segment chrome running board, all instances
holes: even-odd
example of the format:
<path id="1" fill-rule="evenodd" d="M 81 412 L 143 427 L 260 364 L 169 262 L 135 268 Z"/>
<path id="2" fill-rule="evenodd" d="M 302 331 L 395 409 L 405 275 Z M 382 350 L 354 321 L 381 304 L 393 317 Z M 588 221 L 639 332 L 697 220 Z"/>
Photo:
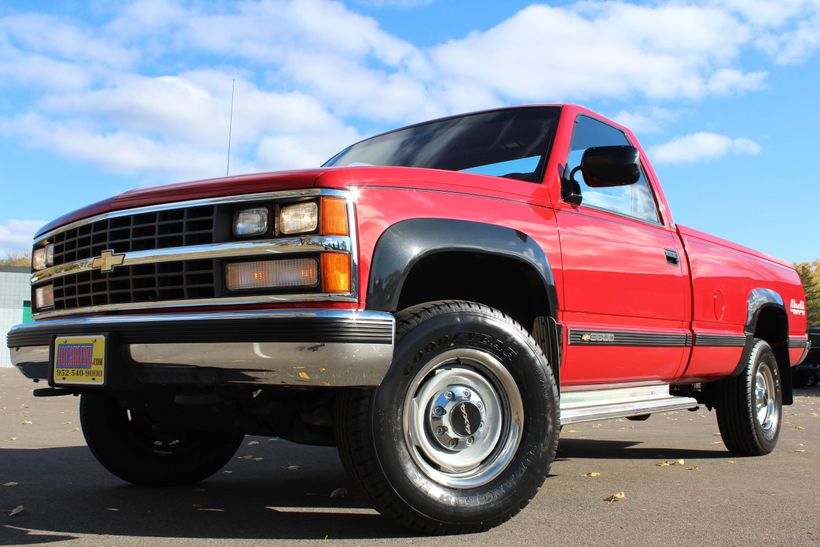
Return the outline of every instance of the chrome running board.
<path id="1" fill-rule="evenodd" d="M 595 421 L 694 408 L 698 406 L 696 399 L 669 395 L 669 385 L 656 385 L 562 392 L 560 405 L 562 425 L 582 422 Z"/>

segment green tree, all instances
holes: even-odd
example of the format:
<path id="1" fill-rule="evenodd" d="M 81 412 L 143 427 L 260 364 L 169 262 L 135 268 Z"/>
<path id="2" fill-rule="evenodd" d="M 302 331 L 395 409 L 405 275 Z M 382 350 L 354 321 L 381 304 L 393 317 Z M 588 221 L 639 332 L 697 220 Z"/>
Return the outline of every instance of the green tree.
<path id="1" fill-rule="evenodd" d="M 806 296 L 807 319 L 809 327 L 816 326 L 820 326 L 820 258 L 812 262 L 800 263 L 796 263 L 795 267 L 803 285 Z"/>
<path id="2" fill-rule="evenodd" d="M 31 257 L 29 253 L 8 252 L 4 258 L 0 258 L 0 266 L 27 266 L 27 267 L 31 265 Z"/>

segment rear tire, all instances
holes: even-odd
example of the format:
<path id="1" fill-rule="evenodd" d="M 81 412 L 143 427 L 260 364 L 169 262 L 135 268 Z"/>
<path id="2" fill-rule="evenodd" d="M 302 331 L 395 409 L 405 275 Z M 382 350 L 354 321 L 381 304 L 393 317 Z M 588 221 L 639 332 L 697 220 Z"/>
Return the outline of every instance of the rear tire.
<path id="1" fill-rule="evenodd" d="M 80 401 L 80 416 L 82 428 L 87 444 L 98 461 L 110 472 L 123 480 L 139 486 L 161 487 L 193 484 L 214 474 L 230 460 L 236 452 L 245 436 L 242 432 L 171 431 L 162 429 L 153 424 L 147 416 L 136 409 L 128 409 L 116 399 L 104 393 L 83 394 Z"/>
<path id="2" fill-rule="evenodd" d="M 730 451 L 739 455 L 759 456 L 770 453 L 776 446 L 781 426 L 782 404 L 782 389 L 778 366 L 773 352 L 767 342 L 758 339 L 754 341 L 745 369 L 739 376 L 724 379 L 718 387 L 718 401 L 716 407 L 719 428 L 725 445 Z"/>
<path id="3" fill-rule="evenodd" d="M 480 304 L 460 301 L 442 301 L 413 306 L 397 314 L 397 341 L 393 363 L 379 388 L 372 390 L 351 390 L 338 399 L 336 434 L 341 458 L 352 477 L 363 487 L 381 513 L 414 530 L 429 534 L 471 533 L 486 530 L 507 521 L 530 502 L 547 476 L 557 448 L 559 427 L 558 389 L 551 369 L 539 347 L 523 328 L 501 312 Z"/>

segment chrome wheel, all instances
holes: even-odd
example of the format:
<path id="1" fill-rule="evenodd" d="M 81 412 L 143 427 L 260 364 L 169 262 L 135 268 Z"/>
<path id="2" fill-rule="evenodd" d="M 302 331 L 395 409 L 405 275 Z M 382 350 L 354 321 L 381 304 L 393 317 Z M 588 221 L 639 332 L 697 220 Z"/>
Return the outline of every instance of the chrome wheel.
<path id="1" fill-rule="evenodd" d="M 478 487 L 492 481 L 509 465 L 521 440 L 524 415 L 522 398 L 517 385 L 507 369 L 492 355 L 476 349 L 460 348 L 444 352 L 421 368 L 409 386 L 403 406 L 403 427 L 406 445 L 413 460 L 420 470 L 431 479 L 441 485 L 461 489 Z"/>
<path id="2" fill-rule="evenodd" d="M 755 402 L 755 413 L 757 421 L 761 428 L 768 434 L 776 429 L 778 424 L 779 418 L 774 379 L 771 369 L 767 363 L 760 363 L 755 376 L 754 398 Z"/>

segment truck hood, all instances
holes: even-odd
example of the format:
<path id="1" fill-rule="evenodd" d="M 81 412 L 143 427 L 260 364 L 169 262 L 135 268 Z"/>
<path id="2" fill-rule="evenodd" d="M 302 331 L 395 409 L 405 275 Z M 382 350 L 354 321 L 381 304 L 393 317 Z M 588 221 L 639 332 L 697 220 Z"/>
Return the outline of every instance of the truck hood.
<path id="1" fill-rule="evenodd" d="M 308 188 L 314 186 L 316 179 L 326 169 L 312 169 L 308 170 L 287 171 L 225 177 L 153 187 L 135 189 L 73 211 L 54 220 L 41 228 L 37 233 L 36 237 L 62 226 L 81 219 L 109 212 L 138 207 L 198 199 L 291 189 Z"/>
<path id="2" fill-rule="evenodd" d="M 528 199 L 532 194 L 545 192 L 544 185 L 537 185 L 482 175 L 422 168 L 399 167 L 358 166 L 352 167 L 318 168 L 303 170 L 272 172 L 219 178 L 131 190 L 121 194 L 84 207 L 62 216 L 45 225 L 37 232 L 36 237 L 78 220 L 114 211 L 153 205 L 216 197 L 315 187 L 344 188 L 355 186 L 388 186 L 410 188 L 424 187 L 429 189 L 450 190 L 508 198 Z"/>

